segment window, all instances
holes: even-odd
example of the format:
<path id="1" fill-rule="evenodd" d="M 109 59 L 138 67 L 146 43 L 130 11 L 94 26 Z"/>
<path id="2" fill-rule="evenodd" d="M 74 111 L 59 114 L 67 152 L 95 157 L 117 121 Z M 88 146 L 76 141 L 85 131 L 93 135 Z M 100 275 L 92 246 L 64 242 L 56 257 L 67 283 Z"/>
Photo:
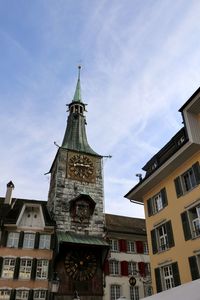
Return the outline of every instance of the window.
<path id="1" fill-rule="evenodd" d="M 15 258 L 4 258 L 2 272 L 2 277 L 5 278 L 13 278 L 14 271 L 15 267 L 15 260 L 16 262 Z"/>
<path id="2" fill-rule="evenodd" d="M 174 180 L 177 197 L 179 197 L 183 195 L 185 193 L 189 191 L 195 187 L 200 183 L 200 173 L 199 162 L 196 162 L 193 166 L 181 175 Z"/>
<path id="3" fill-rule="evenodd" d="M 167 194 L 166 195 L 166 190 L 164 187 L 159 193 L 155 195 L 151 198 L 147 200 L 147 204 L 148 216 L 149 216 L 153 215 L 157 213 L 161 210 L 168 205 Z"/>
<path id="4" fill-rule="evenodd" d="M 110 260 L 109 263 L 110 274 L 113 275 L 119 275 L 120 273 L 120 271 L 119 262 L 115 260 Z"/>
<path id="5" fill-rule="evenodd" d="M 0 292 L 0 300 L 9 300 L 10 298 L 11 290 L 1 289 Z"/>
<path id="6" fill-rule="evenodd" d="M 128 274 L 131 275 L 137 275 L 138 271 L 137 273 L 137 263 L 132 261 L 131 261 L 129 262 L 128 263 Z"/>
<path id="7" fill-rule="evenodd" d="M 20 262 L 19 278 L 22 279 L 30 279 L 32 266 L 32 259 L 24 259 L 22 258 Z"/>
<path id="8" fill-rule="evenodd" d="M 9 232 L 8 234 L 7 245 L 5 246 L 10 247 L 18 248 L 16 247 L 18 247 L 19 237 L 19 233 L 17 232 Z"/>
<path id="9" fill-rule="evenodd" d="M 42 234 L 40 235 L 39 248 L 42 249 L 50 249 L 50 243 L 51 237 L 50 235 Z"/>
<path id="10" fill-rule="evenodd" d="M 143 246 L 144 248 L 144 254 L 149 254 L 148 245 L 147 241 L 146 243 L 145 241 Z"/>
<path id="11" fill-rule="evenodd" d="M 145 263 L 145 272 L 146 276 L 150 276 L 151 274 L 151 272 L 150 263 Z"/>
<path id="12" fill-rule="evenodd" d="M 37 260 L 36 278 L 37 279 L 47 279 L 48 275 L 48 268 L 49 264 L 48 260 Z"/>
<path id="13" fill-rule="evenodd" d="M 110 239 L 112 240 L 109 240 L 110 245 L 111 249 L 110 250 L 114 252 L 118 252 L 119 250 L 118 240 Z"/>
<path id="14" fill-rule="evenodd" d="M 136 287 L 130 286 L 130 300 L 139 300 L 139 289 L 136 285 Z"/>
<path id="15" fill-rule="evenodd" d="M 127 251 L 131 253 L 135 253 L 136 252 L 135 249 L 135 242 L 133 241 L 128 241 L 127 244 Z"/>
<path id="16" fill-rule="evenodd" d="M 151 231 L 152 246 L 153 254 L 164 251 L 174 246 L 174 241 L 172 228 L 171 221 L 169 221 L 165 223 Z"/>
<path id="17" fill-rule="evenodd" d="M 189 263 L 190 269 L 192 280 L 195 280 L 200 278 L 200 255 L 196 255 L 198 256 L 192 256 L 187 259 L 189 259 Z"/>
<path id="18" fill-rule="evenodd" d="M 33 296 L 33 300 L 45 300 L 47 291 L 45 290 L 35 290 Z"/>
<path id="19" fill-rule="evenodd" d="M 164 290 L 170 289 L 181 284 L 180 279 L 178 265 L 176 261 L 175 263 L 158 268 L 155 269 L 155 276 L 156 282 L 157 292 L 160 292 Z"/>
<path id="20" fill-rule="evenodd" d="M 146 283 L 144 287 L 145 297 L 151 296 L 152 294 L 152 286 L 150 285 L 146 285 Z"/>
<path id="21" fill-rule="evenodd" d="M 25 233 L 24 235 L 23 248 L 28 248 L 33 249 L 34 247 L 35 238 L 35 234 L 33 233 Z"/>
<path id="22" fill-rule="evenodd" d="M 16 298 L 14 299 L 19 300 L 24 300 L 28 299 L 29 291 L 30 290 L 17 290 L 16 293 Z"/>
<path id="23" fill-rule="evenodd" d="M 120 299 L 121 289 L 120 285 L 111 285 L 110 292 L 110 299 L 113 300 L 117 300 L 119 297 Z"/>
<path id="24" fill-rule="evenodd" d="M 200 204 L 197 205 L 182 213 L 181 215 L 183 230 L 185 238 L 185 240 L 188 240 L 192 238 L 200 237 Z"/>

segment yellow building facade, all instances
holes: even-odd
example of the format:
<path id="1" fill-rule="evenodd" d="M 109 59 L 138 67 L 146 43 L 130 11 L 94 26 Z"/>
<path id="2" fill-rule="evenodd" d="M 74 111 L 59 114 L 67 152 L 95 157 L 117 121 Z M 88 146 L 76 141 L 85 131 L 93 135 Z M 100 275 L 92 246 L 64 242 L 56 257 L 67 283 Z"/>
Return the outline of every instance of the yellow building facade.
<path id="1" fill-rule="evenodd" d="M 151 267 L 153 291 L 156 293 L 196 279 L 200 278 L 200 163 L 200 87 L 183 106 L 180 110 L 182 114 L 184 126 L 158 153 L 151 158 L 143 168 L 146 172 L 145 177 L 125 195 L 129 200 L 144 203 Z"/>

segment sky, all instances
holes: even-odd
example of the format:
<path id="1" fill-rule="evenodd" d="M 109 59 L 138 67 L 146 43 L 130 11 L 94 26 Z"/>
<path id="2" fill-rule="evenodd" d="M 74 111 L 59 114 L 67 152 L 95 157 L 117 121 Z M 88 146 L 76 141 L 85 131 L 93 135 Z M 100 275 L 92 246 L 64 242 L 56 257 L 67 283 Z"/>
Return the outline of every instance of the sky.
<path id="1" fill-rule="evenodd" d="M 120 215 L 143 218 L 144 214 L 143 206 L 130 203 L 124 196 L 138 181 L 136 173 L 143 173 L 142 167 L 182 127 L 182 117 L 178 110 L 199 87 L 200 77 L 200 20 L 200 1 L 176 0 L 53 0 L 0 0 L 0 153 L 0 195 L 4 196 L 6 192 L 6 185 L 11 179 L 15 185 L 13 197 L 29 199 L 47 200 L 50 176 L 45 174 L 49 171 L 57 150 L 54 141 L 60 146 L 64 135 L 67 117 L 66 104 L 72 102 L 77 80 L 77 65 L 82 64 L 81 78 L 82 98 L 87 105 L 87 135 L 90 146 L 98 153 L 113 158 L 104 158 L 104 174 L 105 212 Z"/>

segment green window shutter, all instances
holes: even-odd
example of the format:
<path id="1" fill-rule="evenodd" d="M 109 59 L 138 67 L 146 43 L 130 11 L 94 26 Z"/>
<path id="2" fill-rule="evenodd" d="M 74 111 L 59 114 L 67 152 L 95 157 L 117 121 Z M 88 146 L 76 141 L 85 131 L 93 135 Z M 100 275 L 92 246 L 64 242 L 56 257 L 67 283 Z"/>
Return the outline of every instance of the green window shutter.
<path id="1" fill-rule="evenodd" d="M 182 189 L 180 177 L 176 177 L 178 178 L 175 178 L 174 182 L 175 184 L 175 186 L 177 197 L 178 198 L 183 195 L 183 190 Z"/>
<path id="2" fill-rule="evenodd" d="M 197 185 L 198 184 L 200 183 L 200 171 L 199 162 L 196 162 L 192 167 L 193 169 L 196 181 Z"/>
<path id="3" fill-rule="evenodd" d="M 162 292 L 162 285 L 160 272 L 160 268 L 156 268 L 155 271 L 155 277 L 156 283 L 157 293 Z"/>
<path id="4" fill-rule="evenodd" d="M 31 276 L 30 275 L 31 279 L 31 280 L 35 280 L 36 274 L 37 260 L 35 257 L 32 261 L 32 263 Z"/>
<path id="5" fill-rule="evenodd" d="M 39 248 L 39 244 L 40 234 L 39 232 L 36 232 L 35 237 L 34 249 L 38 249 Z"/>
<path id="6" fill-rule="evenodd" d="M 19 274 L 20 262 L 20 257 L 17 257 L 15 263 L 15 267 L 13 277 L 13 279 L 18 279 Z"/>
<path id="7" fill-rule="evenodd" d="M 17 290 L 13 289 L 12 288 L 10 296 L 10 300 L 15 300 L 16 291 Z"/>
<path id="8" fill-rule="evenodd" d="M 172 228 L 171 221 L 169 221 L 165 223 L 168 240 L 168 243 L 170 248 L 174 246 L 175 245 L 173 236 L 173 232 Z"/>
<path id="9" fill-rule="evenodd" d="M 3 230 L 1 240 L 1 245 L 4 247 L 6 247 L 8 235 L 8 231 L 7 230 Z"/>
<path id="10" fill-rule="evenodd" d="M 55 249 L 56 241 L 56 236 L 57 235 L 53 234 L 51 236 L 50 249 L 54 250 Z"/>
<path id="11" fill-rule="evenodd" d="M 149 216 L 153 215 L 153 210 L 152 203 L 153 205 L 152 200 L 151 198 L 147 200 L 147 204 L 148 216 L 151 217 Z"/>
<path id="12" fill-rule="evenodd" d="M 181 284 L 179 273 L 178 264 L 177 262 L 173 263 L 172 264 L 172 269 L 174 281 L 174 285 L 177 286 Z"/>
<path id="13" fill-rule="evenodd" d="M 21 231 L 19 236 L 19 240 L 18 247 L 21 248 L 23 247 L 23 245 L 24 233 L 25 232 Z"/>
<path id="14" fill-rule="evenodd" d="M 151 231 L 151 236 L 152 248 L 153 254 L 157 253 L 158 251 L 157 241 L 156 234 L 156 230 L 155 229 Z"/>
<path id="15" fill-rule="evenodd" d="M 166 192 L 166 188 L 164 188 L 160 191 L 162 200 L 163 207 L 164 207 L 168 205 L 167 194 Z"/>
<path id="16" fill-rule="evenodd" d="M 3 257 L 0 257 L 0 277 L 1 275 L 3 262 Z"/>
<path id="17" fill-rule="evenodd" d="M 52 260 L 49 261 L 48 272 L 48 279 L 51 280 L 52 279 L 53 271 L 53 265 Z"/>
<path id="18" fill-rule="evenodd" d="M 28 296 L 28 300 L 33 300 L 33 289 L 30 289 L 29 292 Z"/>
<path id="19" fill-rule="evenodd" d="M 189 222 L 188 216 L 187 212 L 183 212 L 181 215 L 183 229 L 184 235 L 186 241 L 192 238 L 190 227 Z"/>
<path id="20" fill-rule="evenodd" d="M 198 267 L 196 256 L 192 256 L 188 258 L 189 260 L 190 269 L 192 280 L 196 280 L 196 279 L 200 278 L 200 273 Z"/>

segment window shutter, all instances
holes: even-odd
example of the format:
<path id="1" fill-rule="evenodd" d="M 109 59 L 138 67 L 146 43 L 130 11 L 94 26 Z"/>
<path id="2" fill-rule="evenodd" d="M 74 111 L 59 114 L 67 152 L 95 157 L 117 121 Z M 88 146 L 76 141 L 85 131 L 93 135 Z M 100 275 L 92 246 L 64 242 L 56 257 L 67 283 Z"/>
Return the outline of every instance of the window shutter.
<path id="1" fill-rule="evenodd" d="M 19 240 L 18 247 L 21 248 L 23 247 L 23 245 L 24 233 L 25 232 L 21 231 L 19 236 Z"/>
<path id="2" fill-rule="evenodd" d="M 176 262 L 172 264 L 172 269 L 174 281 L 175 286 L 177 286 L 181 284 L 180 279 L 178 265 L 178 263 Z"/>
<path id="3" fill-rule="evenodd" d="M 147 201 L 147 205 L 148 215 L 149 217 L 153 215 L 152 199 L 150 197 Z"/>
<path id="4" fill-rule="evenodd" d="M 196 256 L 192 256 L 188 258 L 189 260 L 190 269 L 192 280 L 196 280 L 196 279 L 200 278 L 200 273 L 198 268 Z"/>
<path id="5" fill-rule="evenodd" d="M 188 217 L 187 212 L 183 212 L 181 215 L 183 229 L 184 235 L 186 241 L 192 238 L 191 232 L 190 228 L 189 221 Z"/>
<path id="6" fill-rule="evenodd" d="M 198 184 L 200 183 L 200 173 L 199 162 L 196 162 L 192 167 L 193 169 L 196 181 L 197 185 Z"/>
<path id="7" fill-rule="evenodd" d="M 178 198 L 183 195 L 183 190 L 182 189 L 180 177 L 176 177 L 178 178 L 175 178 L 174 182 L 175 184 L 175 186 L 177 197 Z"/>
<path id="8" fill-rule="evenodd" d="M 53 234 L 51 236 L 50 249 L 54 250 L 55 249 L 56 241 L 56 236 L 57 235 Z"/>
<path id="9" fill-rule="evenodd" d="M 35 258 L 33 258 L 32 263 L 31 276 L 30 275 L 31 279 L 31 280 L 35 280 L 36 274 L 37 263 L 37 259 Z"/>
<path id="10" fill-rule="evenodd" d="M 33 298 L 33 289 L 30 289 L 29 292 L 28 296 L 28 300 L 32 300 Z"/>
<path id="11" fill-rule="evenodd" d="M 157 241 L 156 234 L 156 230 L 155 229 L 151 231 L 151 236 L 152 250 L 153 254 L 157 253 L 158 251 Z"/>
<path id="12" fill-rule="evenodd" d="M 17 257 L 15 263 L 15 267 L 13 277 L 13 279 L 18 279 L 19 274 L 20 262 L 20 257 Z"/>
<path id="13" fill-rule="evenodd" d="M 106 259 L 104 263 L 103 270 L 105 275 L 109 275 L 109 261 L 107 260 Z"/>
<path id="14" fill-rule="evenodd" d="M 35 236 L 34 249 L 38 249 L 39 248 L 39 244 L 40 234 L 39 232 L 36 232 Z"/>
<path id="15" fill-rule="evenodd" d="M 46 290 L 46 293 L 45 300 L 51 299 L 50 297 L 50 293 L 48 296 L 48 290 Z"/>
<path id="16" fill-rule="evenodd" d="M 48 272 L 48 279 L 51 280 L 53 273 L 53 267 L 52 260 L 49 261 Z"/>
<path id="17" fill-rule="evenodd" d="M 16 291 L 17 290 L 13 289 L 12 288 L 10 296 L 10 300 L 15 300 Z"/>
<path id="18" fill-rule="evenodd" d="M 161 269 L 157 268 L 155 270 L 155 277 L 156 283 L 157 293 L 158 293 L 162 291 L 162 284 L 161 279 L 160 270 Z"/>
<path id="19" fill-rule="evenodd" d="M 164 188 L 160 191 L 162 200 L 163 207 L 164 207 L 168 205 L 167 194 L 166 192 L 166 188 Z"/>
<path id="20" fill-rule="evenodd" d="M 119 239 L 119 246 L 120 252 L 127 252 L 127 244 L 126 240 L 121 239 L 120 241 Z"/>
<path id="21" fill-rule="evenodd" d="M 169 248 L 173 247 L 175 245 L 173 236 L 173 232 L 172 228 L 171 221 L 167 221 L 165 225 L 166 225 L 166 229 L 168 240 Z"/>
<path id="22" fill-rule="evenodd" d="M 139 262 L 138 264 L 139 274 L 143 277 L 145 277 L 145 263 L 143 262 Z"/>
<path id="23" fill-rule="evenodd" d="M 8 235 L 8 231 L 4 230 L 2 233 L 1 244 L 3 247 L 6 247 Z"/>
<path id="24" fill-rule="evenodd" d="M 3 257 L 0 257 L 0 277 L 1 275 L 3 262 Z"/>
<path id="25" fill-rule="evenodd" d="M 121 275 L 124 276 L 128 276 L 128 262 L 126 261 L 121 261 Z"/>
<path id="26" fill-rule="evenodd" d="M 135 244 L 136 242 L 136 247 L 137 253 L 144 253 L 144 251 L 143 242 L 141 241 L 136 241 Z"/>

